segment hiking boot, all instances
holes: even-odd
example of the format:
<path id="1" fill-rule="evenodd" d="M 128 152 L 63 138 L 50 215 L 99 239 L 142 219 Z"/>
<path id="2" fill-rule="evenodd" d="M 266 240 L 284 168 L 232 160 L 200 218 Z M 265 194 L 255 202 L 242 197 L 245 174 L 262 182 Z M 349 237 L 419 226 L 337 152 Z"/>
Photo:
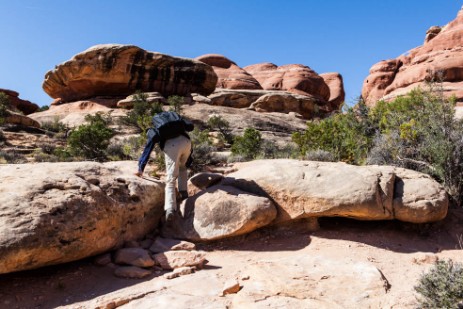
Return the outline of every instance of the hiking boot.
<path id="1" fill-rule="evenodd" d="M 188 198 L 188 191 L 181 191 L 179 192 L 181 197 L 181 201 L 182 201 Z"/>
<path id="2" fill-rule="evenodd" d="M 174 219 L 174 215 L 175 213 L 173 209 L 168 209 L 167 211 L 166 209 L 165 217 L 165 221 L 167 225 L 171 225 L 171 223 L 172 223 Z"/>

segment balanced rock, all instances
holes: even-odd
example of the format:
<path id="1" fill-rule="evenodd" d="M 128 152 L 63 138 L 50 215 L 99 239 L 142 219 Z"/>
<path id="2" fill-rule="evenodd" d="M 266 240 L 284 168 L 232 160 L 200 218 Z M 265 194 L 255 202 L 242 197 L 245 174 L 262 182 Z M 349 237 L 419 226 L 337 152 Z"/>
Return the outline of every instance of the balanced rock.
<path id="1" fill-rule="evenodd" d="M 362 91 L 362 97 L 368 105 L 373 106 L 378 100 L 382 99 L 388 101 L 405 94 L 415 88 L 420 87 L 426 90 L 428 81 L 442 81 L 442 85 L 445 96 L 455 95 L 458 102 L 463 102 L 463 48 L 462 44 L 463 28 L 463 10 L 460 10 L 455 20 L 452 21 L 442 28 L 434 27 L 428 30 L 424 44 L 395 59 L 383 61 L 373 66 L 370 71 L 370 75 L 365 79 Z"/>
<path id="2" fill-rule="evenodd" d="M 234 62 L 222 55 L 214 54 L 208 54 L 196 58 L 196 60 L 203 62 L 213 67 L 214 70 L 218 77 L 216 88 L 237 89 L 262 89 L 262 88 L 257 80 L 247 72 L 241 68 Z"/>
<path id="3" fill-rule="evenodd" d="M 415 223 L 421 223 L 437 221 L 446 217 L 448 206 L 448 198 L 444 188 L 428 175 L 410 170 L 388 166 L 355 166 L 342 163 L 334 163 L 303 161 L 284 159 L 278 160 L 262 160 L 246 163 L 236 172 L 230 174 L 220 183 L 221 187 L 232 186 L 257 195 L 269 197 L 274 201 L 278 209 L 278 216 L 275 223 L 310 217 L 345 217 L 364 220 L 378 220 L 397 219 L 403 221 Z"/>
<path id="4" fill-rule="evenodd" d="M 304 95 L 310 95 L 318 98 L 326 102 L 330 99 L 330 90 L 323 78 L 310 68 L 310 67 L 298 64 L 294 64 L 279 66 L 269 63 L 263 63 L 245 67 L 244 69 L 254 77 L 260 84 L 264 90 L 283 90 Z"/>
<path id="5" fill-rule="evenodd" d="M 76 55 L 71 59 L 57 66 L 52 70 L 46 73 L 43 88 L 47 94 L 54 98 L 60 98 L 64 102 L 68 102 L 86 99 L 99 96 L 125 96 L 133 94 L 138 90 L 145 92 L 159 92 L 165 97 L 172 95 L 186 95 L 192 92 L 207 95 L 214 91 L 217 81 L 217 76 L 211 66 L 197 60 L 175 57 L 145 50 L 133 45 L 106 44 L 93 46 L 85 51 Z"/>
<path id="6" fill-rule="evenodd" d="M 121 246 L 126 241 L 141 238 L 157 227 L 163 212 L 164 184 L 153 180 L 146 180 L 132 175 L 136 168 L 136 162 L 109 162 L 104 164 L 92 162 L 48 163 L 5 165 L 0 165 L 0 174 L 3 178 L 0 190 L 0 273 L 6 273 L 68 262 L 99 254 Z"/>
<path id="7" fill-rule="evenodd" d="M 19 98 L 19 93 L 15 91 L 6 89 L 1 89 L 0 87 L 0 93 L 2 93 L 6 94 L 9 100 L 10 106 L 13 109 L 15 109 L 25 114 L 26 115 L 30 114 L 38 110 L 39 106 L 36 104 L 29 101 L 25 100 Z"/>
<path id="8" fill-rule="evenodd" d="M 277 211 L 271 200 L 265 197 L 255 195 L 232 187 L 220 186 L 213 186 L 185 200 L 180 206 L 181 212 L 181 217 L 177 217 L 172 228 L 165 227 L 164 231 L 171 234 L 177 238 L 186 239 L 193 241 L 207 241 L 221 239 L 245 234 L 267 225 L 273 221 L 277 215 Z"/>

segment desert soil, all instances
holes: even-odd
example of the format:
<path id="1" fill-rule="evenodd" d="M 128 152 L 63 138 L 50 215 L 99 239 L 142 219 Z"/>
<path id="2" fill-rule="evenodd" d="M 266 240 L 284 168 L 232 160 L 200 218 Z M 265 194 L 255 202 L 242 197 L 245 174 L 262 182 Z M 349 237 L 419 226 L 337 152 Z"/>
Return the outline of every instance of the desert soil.
<path id="1" fill-rule="evenodd" d="M 163 273 L 156 273 L 145 279 L 125 279 L 114 277 L 112 268 L 108 266 L 96 266 L 91 259 L 19 273 L 0 275 L 0 308 L 94 308 L 98 305 L 121 306 L 131 308 L 150 308 L 150 297 L 155 297 L 156 289 L 165 290 L 184 284 L 189 279 L 188 289 L 212 289 L 201 285 L 201 279 L 205 276 L 219 278 L 218 283 L 234 277 L 241 280 L 240 284 L 245 285 L 252 280 L 252 265 L 258 265 L 259 261 L 275 259 L 286 260 L 302 256 L 326 258 L 344 263 L 359 262 L 372 265 L 379 269 L 389 284 L 386 292 L 375 301 L 376 307 L 387 308 L 416 308 L 416 295 L 413 288 L 422 274 L 430 268 L 437 259 L 450 259 L 463 263 L 463 210 L 452 210 L 443 222 L 419 226 L 393 221 L 364 222 L 338 218 L 320 219 L 320 228 L 315 231 L 309 231 L 301 225 L 291 228 L 265 229 L 234 239 L 207 244 L 197 244 L 198 249 L 206 251 L 208 262 L 205 268 L 192 274 L 169 280 L 163 277 Z M 208 304 L 207 308 L 224 308 L 224 303 L 239 293 L 223 297 L 224 301 Z M 333 290 L 339 291 L 339 303 L 343 303 L 342 298 L 355 296 L 344 294 L 342 286 L 332 286 Z M 121 296 L 122 302 L 110 302 L 111 297 L 118 298 L 118 294 L 131 296 Z M 140 292 L 149 285 L 152 291 L 144 293 Z M 224 287 L 221 285 L 211 288 L 219 290 Z"/>

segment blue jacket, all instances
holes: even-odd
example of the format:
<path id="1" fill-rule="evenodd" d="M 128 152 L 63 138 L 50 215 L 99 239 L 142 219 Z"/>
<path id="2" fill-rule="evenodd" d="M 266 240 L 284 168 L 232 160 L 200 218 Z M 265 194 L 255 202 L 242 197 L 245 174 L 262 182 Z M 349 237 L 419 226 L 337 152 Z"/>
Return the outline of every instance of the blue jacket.
<path id="1" fill-rule="evenodd" d="M 166 140 L 161 138 L 158 132 L 155 128 L 151 128 L 147 130 L 147 142 L 145 146 L 142 154 L 138 162 L 138 168 L 139 172 L 143 172 L 148 162 L 155 145 L 159 142 L 160 144 L 160 148 L 163 150 Z M 184 124 L 187 131 L 192 131 L 194 127 L 193 123 L 187 120 L 183 119 Z M 189 135 L 185 132 L 183 135 L 189 139 Z"/>

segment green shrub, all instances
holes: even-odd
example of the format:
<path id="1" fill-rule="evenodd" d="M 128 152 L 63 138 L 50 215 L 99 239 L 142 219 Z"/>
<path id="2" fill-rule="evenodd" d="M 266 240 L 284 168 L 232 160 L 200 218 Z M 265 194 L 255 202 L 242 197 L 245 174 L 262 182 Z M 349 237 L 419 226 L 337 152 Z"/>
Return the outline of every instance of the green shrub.
<path id="1" fill-rule="evenodd" d="M 193 154 L 194 160 L 192 166 L 189 168 L 194 172 L 198 172 L 203 171 L 206 166 L 212 164 L 214 160 L 213 152 L 217 150 L 212 144 L 209 135 L 209 130 L 205 129 L 201 130 L 195 127 L 193 131 L 189 133 L 192 144 L 193 150 Z"/>
<path id="2" fill-rule="evenodd" d="M 215 115 L 211 117 L 210 117 L 207 122 L 208 127 L 210 128 L 221 133 L 226 143 L 231 144 L 232 144 L 234 138 L 231 132 L 230 126 L 228 122 L 220 116 L 216 115 Z"/>
<path id="3" fill-rule="evenodd" d="M 156 114 L 162 111 L 162 104 L 158 103 L 151 103 L 147 101 L 147 95 L 141 92 L 137 92 L 134 96 L 134 105 L 132 111 L 128 112 L 127 117 L 123 117 L 123 122 L 127 124 L 139 128 L 140 132 L 145 132 L 147 128 L 151 127 L 151 118 Z"/>
<path id="4" fill-rule="evenodd" d="M 305 155 L 305 159 L 311 161 L 330 162 L 336 162 L 336 160 L 333 154 L 327 151 L 321 150 L 314 150 L 307 152 Z"/>
<path id="5" fill-rule="evenodd" d="M 106 157 L 105 152 L 109 144 L 109 141 L 113 134 L 113 131 L 107 127 L 107 120 L 100 114 L 98 113 L 93 116 L 88 114 L 85 118 L 89 123 L 81 126 L 71 132 L 68 138 L 68 146 L 71 154 L 75 156 L 81 156 L 87 159 L 98 160 L 104 160 Z"/>
<path id="6" fill-rule="evenodd" d="M 8 152 L 4 151 L 0 151 L 0 162 L 3 162 L 12 164 L 16 164 L 27 163 L 27 160 L 25 156 L 18 152 L 14 151 L 10 151 Z"/>
<path id="7" fill-rule="evenodd" d="M 182 108 L 183 103 L 184 105 L 184 98 L 180 96 L 176 95 L 173 95 L 168 97 L 167 101 L 171 108 L 170 109 L 175 112 L 179 114 L 181 114 Z"/>
<path id="8" fill-rule="evenodd" d="M 261 149 L 262 139 L 260 132 L 255 129 L 251 128 L 246 128 L 242 136 L 237 136 L 234 138 L 234 142 L 231 148 L 232 155 L 237 155 L 249 160 L 255 159 L 259 154 Z"/>
<path id="9" fill-rule="evenodd" d="M 306 153 L 320 150 L 331 153 L 334 157 L 336 161 L 342 161 L 354 164 L 361 164 L 365 162 L 365 159 L 372 142 L 374 134 L 374 130 L 368 117 L 368 109 L 361 101 L 356 108 L 349 108 L 345 113 L 337 114 L 329 118 L 307 122 L 307 129 L 303 133 L 299 132 L 294 133 L 292 137 L 293 141 L 297 144 L 300 150 L 300 154 L 304 157 Z"/>
<path id="10" fill-rule="evenodd" d="M 45 122 L 41 124 L 41 128 L 46 131 L 54 132 L 55 133 L 61 133 L 66 132 L 69 128 L 64 124 L 60 122 L 58 117 L 57 117 L 51 122 Z"/>
<path id="11" fill-rule="evenodd" d="M 463 301 L 463 268 L 461 264 L 449 260 L 447 261 L 439 261 L 426 273 L 422 275 L 417 286 L 415 286 L 415 291 L 419 293 L 421 297 L 417 299 L 421 308 L 459 308 L 458 303 Z"/>
<path id="12" fill-rule="evenodd" d="M 106 153 L 109 159 L 114 161 L 123 160 L 138 160 L 140 151 L 142 151 L 145 141 L 142 136 L 137 136 L 139 137 L 134 136 L 129 138 L 122 141 L 117 141 L 110 144 L 107 149 Z"/>
<path id="13" fill-rule="evenodd" d="M 39 107 L 39 109 L 35 112 L 42 112 L 48 110 L 49 110 L 49 106 L 47 105 L 46 105 Z"/>

